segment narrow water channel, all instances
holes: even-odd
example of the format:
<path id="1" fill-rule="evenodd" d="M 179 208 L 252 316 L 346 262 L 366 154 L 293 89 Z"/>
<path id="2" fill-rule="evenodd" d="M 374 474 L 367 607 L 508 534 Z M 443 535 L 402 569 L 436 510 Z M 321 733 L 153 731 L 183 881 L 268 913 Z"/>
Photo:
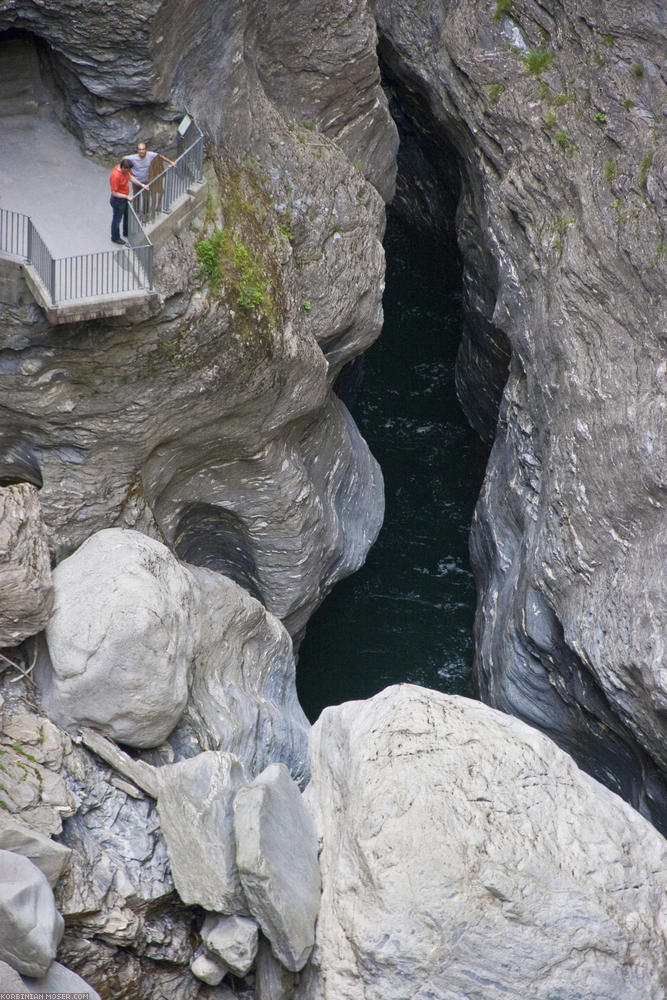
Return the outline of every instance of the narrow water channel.
<path id="1" fill-rule="evenodd" d="M 460 274 L 455 253 L 448 257 L 390 212 L 385 243 L 387 266 L 384 332 L 365 357 L 363 386 L 349 408 L 384 473 L 387 513 L 382 531 L 362 570 L 338 584 L 311 620 L 300 651 L 297 678 L 300 702 L 312 722 L 327 705 L 369 697 L 390 684 L 406 681 L 448 692 L 472 695 L 471 672 L 475 589 L 468 556 L 468 532 L 481 480 L 477 442 L 459 406 L 454 389 L 454 368 L 461 327 Z"/>

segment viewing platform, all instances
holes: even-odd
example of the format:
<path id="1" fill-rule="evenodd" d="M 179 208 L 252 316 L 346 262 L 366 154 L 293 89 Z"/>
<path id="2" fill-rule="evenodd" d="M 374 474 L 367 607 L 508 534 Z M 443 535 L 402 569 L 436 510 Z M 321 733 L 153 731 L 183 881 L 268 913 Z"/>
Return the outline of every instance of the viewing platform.
<path id="1" fill-rule="evenodd" d="M 76 139 L 60 124 L 41 85 L 37 56 L 30 44 L 20 38 L 0 42 L 0 128 L 2 132 L 3 168 L 0 172 L 0 300 L 18 305 L 24 278 L 32 296 L 53 324 L 122 315 L 131 307 L 156 296 L 153 290 L 153 251 L 202 203 L 205 196 L 203 176 L 203 135 L 187 114 L 177 128 L 178 156 L 163 151 L 176 161 L 175 167 L 168 166 L 150 185 L 152 193 L 141 198 L 142 217 L 137 216 L 138 198 L 129 205 L 127 247 L 116 247 L 111 241 L 110 168 L 83 154 Z M 132 148 L 119 150 L 116 162 L 136 151 Z"/>

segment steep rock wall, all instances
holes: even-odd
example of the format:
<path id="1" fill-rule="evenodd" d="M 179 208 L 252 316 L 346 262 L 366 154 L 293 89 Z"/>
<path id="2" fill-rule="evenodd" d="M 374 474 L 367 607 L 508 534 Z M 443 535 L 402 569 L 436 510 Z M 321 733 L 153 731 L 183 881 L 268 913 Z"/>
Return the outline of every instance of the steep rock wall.
<path id="1" fill-rule="evenodd" d="M 32 481 L 42 481 L 41 506 L 56 560 L 61 560 L 97 528 L 130 525 L 172 543 L 193 502 L 235 519 L 255 573 L 256 593 L 297 633 L 333 582 L 361 564 L 382 520 L 382 481 L 377 465 L 330 387 L 343 364 L 370 345 L 381 327 L 383 201 L 374 186 L 391 195 L 396 138 L 379 82 L 373 22 L 365 4 L 326 3 L 319 18 L 303 18 L 298 40 L 291 33 L 292 7 L 259 3 L 141 3 L 128 12 L 88 4 L 66 3 L 57 9 L 21 2 L 0 5 L 0 29 L 22 29 L 38 39 L 61 86 L 62 116 L 88 149 L 118 153 L 148 131 L 159 138 L 186 107 L 207 134 L 210 200 L 199 230 L 174 237 L 157 260 L 156 284 L 161 296 L 159 310 L 124 319 L 49 328 L 34 308 L 3 313 L 0 358 L 6 466 L 19 454 L 32 468 Z M 303 122 L 304 83 L 300 73 L 322 40 L 338 38 L 335 26 L 344 22 L 349 29 L 331 50 L 330 63 L 315 72 L 322 115 Z M 223 228 L 229 235 L 220 290 L 202 278 L 194 244 Z M 240 306 L 243 279 L 234 258 L 240 245 L 249 255 L 264 290 L 258 305 Z M 353 100 L 342 70 L 352 58 L 359 69 Z M 282 61 L 290 51 L 296 71 Z M 123 51 L 122 73 L 114 55 Z"/>
<path id="2" fill-rule="evenodd" d="M 463 225 L 462 251 L 487 263 L 486 295 L 469 297 L 485 324 L 490 321 L 511 346 L 511 361 L 486 480 L 473 523 L 472 550 L 479 587 L 475 669 L 483 699 L 545 729 L 595 773 L 660 824 L 666 821 L 664 738 L 667 704 L 664 664 L 664 418 L 665 369 L 663 331 L 664 237 L 660 213 L 665 149 L 659 127 L 665 84 L 660 72 L 664 25 L 659 4 L 537 3 L 397 3 L 379 0 L 374 5 L 385 58 L 407 89 L 420 95 L 434 124 L 456 151 L 462 177 L 463 215 L 474 210 L 476 229 Z M 481 385 L 469 387 L 461 369 L 458 384 L 469 407 Z M 463 352 L 472 361 L 480 352 L 470 343 Z"/>

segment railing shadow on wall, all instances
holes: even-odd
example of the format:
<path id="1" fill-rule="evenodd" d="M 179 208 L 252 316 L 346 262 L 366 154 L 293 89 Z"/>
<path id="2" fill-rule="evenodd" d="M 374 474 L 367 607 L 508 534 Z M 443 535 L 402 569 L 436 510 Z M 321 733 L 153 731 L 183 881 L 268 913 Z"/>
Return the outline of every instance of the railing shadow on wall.
<path id="1" fill-rule="evenodd" d="M 134 198 L 140 213 L 129 203 L 127 248 L 54 258 L 30 217 L 14 211 L 0 208 L 0 254 L 19 259 L 31 267 L 38 277 L 52 305 L 153 289 L 153 247 L 144 227 L 170 211 L 175 202 L 195 183 L 203 180 L 203 135 L 193 120 L 186 116 L 179 126 L 179 141 L 185 148 L 173 165 L 169 165 L 151 182 L 143 200 Z"/>

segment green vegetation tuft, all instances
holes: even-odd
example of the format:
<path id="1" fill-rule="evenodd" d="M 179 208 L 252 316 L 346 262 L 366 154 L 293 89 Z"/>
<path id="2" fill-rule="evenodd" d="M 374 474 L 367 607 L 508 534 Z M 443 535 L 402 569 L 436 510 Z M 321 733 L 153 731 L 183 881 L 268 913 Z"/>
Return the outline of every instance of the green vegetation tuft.
<path id="1" fill-rule="evenodd" d="M 490 85 L 488 89 L 490 101 L 495 105 L 498 101 L 501 95 L 505 88 L 501 83 L 495 83 Z"/>
<path id="2" fill-rule="evenodd" d="M 222 271 L 220 255 L 225 236 L 225 231 L 214 227 L 213 234 L 195 243 L 195 250 L 201 263 L 200 276 L 205 278 L 209 281 L 212 291 L 216 293 L 220 290 L 222 278 Z"/>
<path id="3" fill-rule="evenodd" d="M 571 100 L 570 96 L 567 92 L 563 92 L 556 96 L 552 102 L 554 107 L 561 107 L 567 104 Z"/>
<path id="4" fill-rule="evenodd" d="M 641 78 L 645 72 L 641 63 L 636 62 L 631 65 L 630 71 L 633 76 L 637 78 Z"/>
<path id="5" fill-rule="evenodd" d="M 543 49 L 530 49 L 523 55 L 522 62 L 525 68 L 532 74 L 538 76 L 552 64 L 554 57 L 553 53 Z"/>
<path id="6" fill-rule="evenodd" d="M 616 176 L 617 162 L 616 160 L 610 160 L 605 162 L 604 169 L 604 173 L 605 179 L 610 185 L 614 181 Z"/>
<path id="7" fill-rule="evenodd" d="M 594 120 L 599 124 L 603 124 L 607 122 L 607 116 L 605 112 L 599 111 L 594 114 Z"/>
<path id="8" fill-rule="evenodd" d="M 613 46 L 615 40 L 614 36 L 610 34 L 607 34 L 602 36 L 604 42 L 607 47 L 610 48 Z"/>
<path id="9" fill-rule="evenodd" d="M 544 118 L 545 124 L 549 127 L 553 127 L 556 123 L 557 119 L 556 115 L 553 110 L 549 110 L 545 113 Z"/>
<path id="10" fill-rule="evenodd" d="M 493 16 L 493 21 L 500 21 L 503 16 L 510 16 L 512 8 L 512 0 L 497 0 Z"/>

